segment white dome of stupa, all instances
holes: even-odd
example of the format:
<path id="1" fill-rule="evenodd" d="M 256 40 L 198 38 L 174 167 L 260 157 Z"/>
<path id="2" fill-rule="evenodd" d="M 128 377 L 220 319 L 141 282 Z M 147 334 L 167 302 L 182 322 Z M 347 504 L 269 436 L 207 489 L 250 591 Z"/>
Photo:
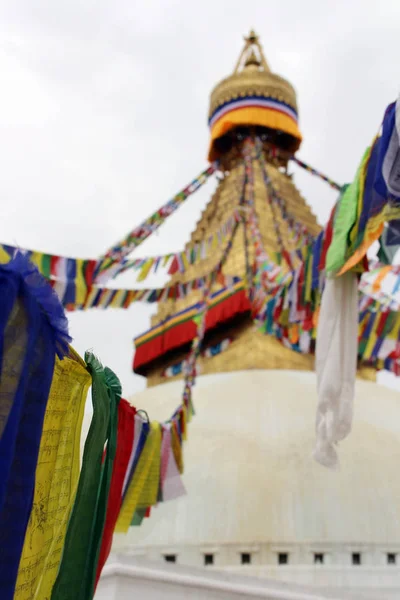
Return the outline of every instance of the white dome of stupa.
<path id="1" fill-rule="evenodd" d="M 330 563 L 350 565 L 357 553 L 362 563 L 385 564 L 388 556 L 400 553 L 400 398 L 398 393 L 375 383 L 359 380 L 356 385 L 353 432 L 339 447 L 340 470 L 332 471 L 320 466 L 311 457 L 315 438 L 314 425 L 317 399 L 315 373 L 278 370 L 249 370 L 223 374 L 199 376 L 194 391 L 195 416 L 189 425 L 188 439 L 184 448 L 185 471 L 183 479 L 188 495 L 153 508 L 151 518 L 145 519 L 140 527 L 132 527 L 127 535 L 115 535 L 114 548 L 154 558 L 173 553 L 184 564 L 201 564 L 205 553 L 215 553 L 215 564 L 226 567 L 240 565 L 240 552 L 252 553 L 252 566 L 276 562 L 277 553 L 286 553 L 292 564 L 312 563 L 313 553 L 326 553 Z M 147 411 L 152 419 L 166 420 L 180 402 L 183 383 L 176 381 L 144 390 L 131 398 L 134 405 Z"/>

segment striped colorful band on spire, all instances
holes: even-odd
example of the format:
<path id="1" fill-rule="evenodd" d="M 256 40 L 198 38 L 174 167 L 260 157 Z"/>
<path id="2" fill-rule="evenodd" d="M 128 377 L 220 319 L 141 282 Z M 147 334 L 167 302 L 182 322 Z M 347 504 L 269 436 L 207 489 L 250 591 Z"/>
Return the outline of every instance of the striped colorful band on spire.
<path id="1" fill-rule="evenodd" d="M 232 111 L 244 108 L 263 108 L 284 114 L 291 118 L 297 125 L 298 119 L 297 111 L 287 104 L 277 99 L 260 96 L 249 96 L 244 98 L 233 99 L 218 107 L 213 113 L 209 119 L 209 126 L 213 127 L 218 120 Z"/>
<path id="2" fill-rule="evenodd" d="M 296 151 L 301 144 L 302 136 L 298 126 L 298 118 L 296 109 L 285 102 L 274 98 L 254 95 L 250 95 L 230 100 L 217 108 L 211 115 L 209 119 L 210 132 L 211 136 L 208 158 L 211 163 L 220 157 L 218 150 L 214 147 L 214 141 L 227 133 L 234 128 L 242 126 L 258 126 L 280 131 L 291 136 L 295 139 L 293 151 Z"/>

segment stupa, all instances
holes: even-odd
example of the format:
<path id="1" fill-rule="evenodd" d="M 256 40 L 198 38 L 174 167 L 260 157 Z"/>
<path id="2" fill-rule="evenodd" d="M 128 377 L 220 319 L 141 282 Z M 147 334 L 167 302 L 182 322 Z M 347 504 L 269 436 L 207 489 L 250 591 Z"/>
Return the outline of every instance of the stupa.
<path id="1" fill-rule="evenodd" d="M 369 381 L 358 381 L 356 387 L 354 432 L 341 448 L 342 468 L 336 473 L 323 468 L 310 458 L 314 442 L 314 421 L 317 398 L 312 356 L 294 352 L 272 337 L 259 333 L 253 325 L 245 282 L 254 261 L 254 250 L 241 223 L 222 273 L 236 278 L 230 287 L 215 283 L 206 322 L 206 335 L 193 397 L 196 414 L 189 426 L 189 438 L 185 448 L 185 472 L 183 478 L 188 495 L 157 506 L 140 527 L 131 527 L 127 535 L 114 535 L 114 554 L 104 580 L 125 590 L 120 596 L 128 598 L 143 574 L 142 598 L 185 597 L 200 586 L 197 597 L 347 598 L 348 589 L 357 598 L 396 598 L 400 588 L 400 483 L 397 475 L 400 432 L 400 407 L 396 393 Z M 275 191 L 286 201 L 286 211 L 302 224 L 305 232 L 315 236 L 321 227 L 294 184 L 289 159 L 299 148 L 302 137 L 298 126 L 296 93 L 287 81 L 270 70 L 257 36 L 251 31 L 232 75 L 220 82 L 212 92 L 209 115 L 211 136 L 209 160 L 219 160 L 220 180 L 187 245 L 187 250 L 217 230 L 238 207 L 241 176 L 240 158 L 244 139 L 253 136 L 261 140 L 267 175 Z M 182 392 L 182 364 L 197 329 L 192 320 L 202 296 L 201 290 L 195 290 L 187 297 L 163 302 L 152 319 L 151 329 L 135 340 L 134 371 L 146 376 L 149 389 L 134 396 L 131 401 L 160 421 L 169 417 Z M 254 165 L 254 201 L 264 247 L 286 270 L 296 244 L 287 222 L 268 200 L 269 190 L 260 166 Z M 223 250 L 220 244 L 203 260 L 187 267 L 184 273 L 171 272 L 172 281 L 188 281 L 211 272 Z M 231 575 L 248 577 L 247 581 L 258 588 L 240 595 L 241 583 L 228 580 Z M 268 579 L 286 583 L 278 590 L 264 593 L 261 588 Z M 284 588 L 287 582 L 319 590 L 319 596 L 298 588 L 297 592 Z M 150 589 L 152 576 L 163 583 L 158 595 Z M 194 570 L 209 569 L 216 584 Z M 167 562 L 159 573 L 151 561 Z M 333 597 L 327 590 L 337 590 Z"/>

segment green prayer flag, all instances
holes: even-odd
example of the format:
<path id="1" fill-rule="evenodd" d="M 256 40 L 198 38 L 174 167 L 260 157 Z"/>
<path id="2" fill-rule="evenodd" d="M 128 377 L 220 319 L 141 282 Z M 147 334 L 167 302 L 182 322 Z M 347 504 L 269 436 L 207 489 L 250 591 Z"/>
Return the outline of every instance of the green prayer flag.
<path id="1" fill-rule="evenodd" d="M 105 388 L 101 379 L 99 383 L 103 386 L 100 393 L 108 394 L 110 401 L 110 418 L 109 422 L 107 447 L 104 459 L 100 486 L 91 544 L 89 551 L 86 572 L 87 581 L 84 583 L 87 590 L 85 598 L 92 598 L 94 594 L 97 569 L 107 511 L 108 501 L 117 444 L 118 416 L 118 406 L 122 392 L 120 381 L 112 370 L 107 367 L 104 369 L 105 383 Z"/>
<path id="2" fill-rule="evenodd" d="M 116 416 L 117 404 L 109 390 L 104 369 L 92 353 L 86 352 L 85 357 L 88 370 L 92 377 L 92 392 L 93 416 L 85 444 L 80 477 L 74 505 L 68 526 L 60 569 L 52 593 L 51 600 L 89 600 L 93 597 L 94 577 L 104 524 L 112 466 L 116 440 Z M 107 451 L 103 462 L 103 452 L 107 441 Z"/>
<path id="3" fill-rule="evenodd" d="M 342 187 L 339 198 L 335 215 L 332 240 L 327 252 L 326 263 L 326 273 L 337 273 L 344 265 L 346 261 L 356 249 L 351 247 L 350 240 L 350 233 L 353 228 L 357 226 L 358 214 L 358 202 L 360 191 L 361 176 L 364 168 L 365 163 L 368 159 L 370 154 L 371 148 L 369 147 L 365 152 L 353 182 L 349 185 Z"/>
<path id="4" fill-rule="evenodd" d="M 51 272 L 51 255 L 47 254 L 43 254 L 41 267 L 41 271 L 44 276 L 48 279 L 50 278 Z"/>

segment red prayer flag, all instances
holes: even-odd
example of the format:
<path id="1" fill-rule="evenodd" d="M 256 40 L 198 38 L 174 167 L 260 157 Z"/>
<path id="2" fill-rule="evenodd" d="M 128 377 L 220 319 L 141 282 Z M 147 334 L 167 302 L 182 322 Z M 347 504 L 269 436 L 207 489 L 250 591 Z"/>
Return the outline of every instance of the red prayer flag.
<path id="1" fill-rule="evenodd" d="M 179 265 L 178 261 L 177 256 L 175 256 L 172 261 L 168 271 L 168 274 L 171 275 L 175 274 L 179 269 Z"/>
<path id="2" fill-rule="evenodd" d="M 118 415 L 117 446 L 112 475 L 105 522 L 96 575 L 95 590 L 97 585 L 102 569 L 109 555 L 111 549 L 113 533 L 121 506 L 123 485 L 134 441 L 134 420 L 136 409 L 129 404 L 126 400 L 121 399 L 118 406 Z"/>

